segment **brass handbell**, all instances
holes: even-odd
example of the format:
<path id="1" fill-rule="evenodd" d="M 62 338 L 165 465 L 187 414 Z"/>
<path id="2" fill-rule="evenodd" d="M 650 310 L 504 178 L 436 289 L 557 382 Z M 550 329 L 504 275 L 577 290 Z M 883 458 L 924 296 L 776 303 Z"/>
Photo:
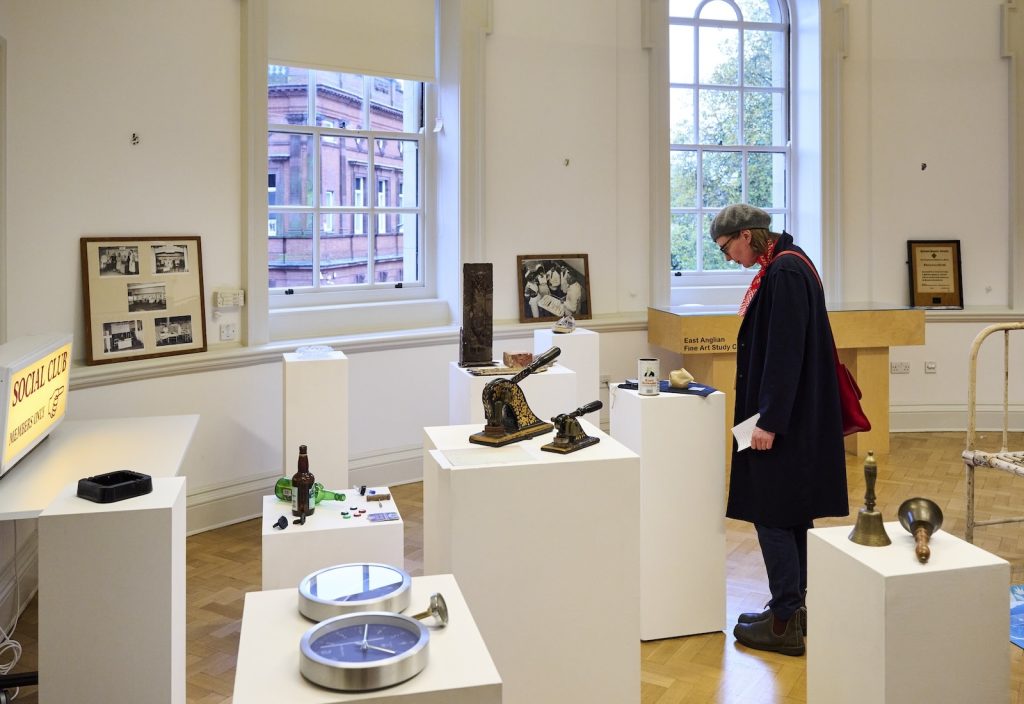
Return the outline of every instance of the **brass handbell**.
<path id="1" fill-rule="evenodd" d="M 920 563 L 926 563 L 930 556 L 930 548 L 928 544 L 930 536 L 942 526 L 943 514 L 938 505 L 928 499 L 917 497 L 908 499 L 901 504 L 898 510 L 899 521 L 904 528 L 914 536 L 916 545 L 915 551 Z"/>
<path id="2" fill-rule="evenodd" d="M 877 464 L 872 451 L 869 451 L 865 460 L 864 468 L 866 488 L 865 497 L 865 507 L 859 510 L 857 520 L 854 528 L 848 537 L 853 542 L 867 546 L 878 547 L 890 545 L 891 541 L 885 529 L 881 513 L 875 510 L 875 493 L 874 489 L 877 476 Z"/>

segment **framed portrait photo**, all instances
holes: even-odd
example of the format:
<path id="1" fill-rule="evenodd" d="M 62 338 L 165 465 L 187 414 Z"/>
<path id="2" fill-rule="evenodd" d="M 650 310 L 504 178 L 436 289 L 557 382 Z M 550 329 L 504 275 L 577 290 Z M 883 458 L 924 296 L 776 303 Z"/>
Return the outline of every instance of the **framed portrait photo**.
<path id="1" fill-rule="evenodd" d="M 85 317 L 86 363 L 91 365 L 205 351 L 207 347 L 200 238 L 196 236 L 171 237 L 87 237 L 80 240 Z"/>
<path id="2" fill-rule="evenodd" d="M 908 263 L 910 272 L 911 307 L 963 309 L 964 305 L 962 283 L 962 273 L 959 240 L 917 240 L 908 242 Z"/>
<path id="3" fill-rule="evenodd" d="M 551 255 L 518 255 L 517 260 L 517 278 L 520 318 L 521 323 L 556 321 L 569 313 L 577 320 L 591 319 L 592 315 L 587 254 L 555 254 Z"/>

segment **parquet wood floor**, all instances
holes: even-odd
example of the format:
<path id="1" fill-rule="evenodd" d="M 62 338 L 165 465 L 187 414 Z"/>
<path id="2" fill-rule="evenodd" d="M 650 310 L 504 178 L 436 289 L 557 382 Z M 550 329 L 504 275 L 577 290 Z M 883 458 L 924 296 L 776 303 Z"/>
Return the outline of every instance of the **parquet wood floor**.
<path id="1" fill-rule="evenodd" d="M 763 704 L 793 704 L 806 701 L 806 659 L 747 650 L 735 643 L 730 630 L 739 612 L 761 610 L 768 597 L 763 565 L 753 529 L 747 524 L 729 520 L 727 524 L 728 632 L 641 643 L 641 704 L 724 703 Z M 230 702 L 244 593 L 261 588 L 260 530 L 258 520 L 252 520 L 187 538 L 187 699 L 190 704 L 221 704 Z M 887 520 L 895 520 L 895 510 L 906 497 L 923 496 L 939 503 L 945 515 L 942 529 L 962 538 L 964 525 L 964 471 L 959 458 L 965 442 L 964 433 L 893 433 L 890 455 L 878 457 L 877 506 Z M 979 518 L 1024 513 L 1024 480 L 993 470 L 979 470 L 976 484 Z M 418 483 L 391 487 L 405 521 L 406 569 L 413 575 L 422 574 L 422 485 Z M 1012 582 L 1024 582 L 1024 523 L 978 528 L 975 543 L 1011 562 Z M 851 501 L 851 518 L 821 520 L 816 525 L 851 525 L 864 500 L 863 458 L 848 457 L 847 469 Z M 35 667 L 36 606 L 34 600 L 20 619 L 17 635 L 26 650 L 19 671 Z M 1013 704 L 1024 704 L 1024 652 L 1007 642 L 1006 656 L 1011 661 L 1011 684 L 1007 699 Z M 980 435 L 978 448 L 997 451 L 1000 437 L 994 432 Z M 1024 449 L 1024 432 L 1012 435 L 1010 449 Z M 35 703 L 34 688 L 27 688 L 18 702 Z M 935 618 L 956 617 L 938 613 Z"/>

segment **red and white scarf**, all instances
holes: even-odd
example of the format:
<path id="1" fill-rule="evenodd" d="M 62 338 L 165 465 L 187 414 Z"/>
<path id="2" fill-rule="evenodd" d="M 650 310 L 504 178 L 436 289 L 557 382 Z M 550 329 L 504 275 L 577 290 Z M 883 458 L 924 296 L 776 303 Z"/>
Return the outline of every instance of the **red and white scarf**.
<path id="1" fill-rule="evenodd" d="M 752 280 L 741 302 L 738 313 L 740 316 L 744 316 L 746 312 L 751 300 L 758 289 L 769 265 L 773 257 L 775 247 L 778 240 L 777 239 L 770 242 L 765 252 L 757 257 L 757 262 L 761 266 Z"/>

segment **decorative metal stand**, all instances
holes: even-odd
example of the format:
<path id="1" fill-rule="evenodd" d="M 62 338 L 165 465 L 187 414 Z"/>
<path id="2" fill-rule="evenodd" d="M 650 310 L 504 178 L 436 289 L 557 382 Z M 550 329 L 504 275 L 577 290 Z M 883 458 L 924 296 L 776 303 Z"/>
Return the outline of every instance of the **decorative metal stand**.
<path id="1" fill-rule="evenodd" d="M 459 365 L 463 367 L 490 366 L 494 364 L 492 347 L 493 337 L 493 265 L 489 263 L 464 263 L 463 268 L 463 324 L 460 330 L 460 356 Z"/>
<path id="2" fill-rule="evenodd" d="M 553 442 L 544 445 L 539 449 L 546 451 L 567 454 L 598 443 L 600 439 L 586 434 L 583 430 L 577 418 L 602 408 L 603 404 L 599 399 L 583 405 L 569 414 L 559 414 L 552 419 L 557 429 L 555 438 Z"/>
<path id="3" fill-rule="evenodd" d="M 891 541 L 885 529 L 881 513 L 875 510 L 876 497 L 874 488 L 877 476 L 877 464 L 873 452 L 869 450 L 864 466 L 866 488 L 865 499 L 865 507 L 860 509 L 855 526 L 848 538 L 853 542 L 863 545 L 877 547 L 890 545 Z"/>
<path id="4" fill-rule="evenodd" d="M 533 437 L 553 430 L 553 424 L 542 421 L 532 412 L 518 383 L 538 369 L 552 362 L 560 353 L 560 348 L 553 347 L 536 357 L 532 363 L 510 379 L 500 378 L 493 379 L 485 385 L 482 395 L 486 424 L 483 431 L 469 436 L 469 442 L 496 447 Z"/>

